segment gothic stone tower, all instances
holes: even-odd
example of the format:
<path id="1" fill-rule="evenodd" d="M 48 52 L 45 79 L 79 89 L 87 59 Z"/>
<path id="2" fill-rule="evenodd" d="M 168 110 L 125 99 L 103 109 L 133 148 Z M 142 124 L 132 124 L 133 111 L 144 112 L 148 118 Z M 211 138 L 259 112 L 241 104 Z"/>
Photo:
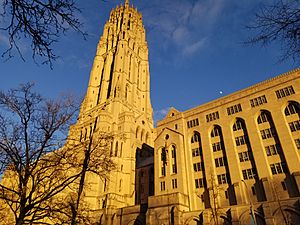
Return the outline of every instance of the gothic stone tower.
<path id="1" fill-rule="evenodd" d="M 128 0 L 124 4 L 111 11 L 110 17 L 105 25 L 103 34 L 98 44 L 96 54 L 90 76 L 87 92 L 82 104 L 77 124 L 73 126 L 71 132 L 83 135 L 89 135 L 96 121 L 98 130 L 109 132 L 113 133 L 116 137 L 113 142 L 111 151 L 111 155 L 117 164 L 118 169 L 110 174 L 110 179 L 103 181 L 94 178 L 89 180 L 89 185 L 92 185 L 92 192 L 85 194 L 94 209 L 109 208 L 119 208 L 127 206 L 134 205 L 135 191 L 135 159 L 137 149 L 141 149 L 143 144 L 153 146 L 153 131 L 152 108 L 150 100 L 150 86 L 148 56 L 148 48 L 146 40 L 146 36 L 141 14 L 134 8 L 130 6 Z"/>

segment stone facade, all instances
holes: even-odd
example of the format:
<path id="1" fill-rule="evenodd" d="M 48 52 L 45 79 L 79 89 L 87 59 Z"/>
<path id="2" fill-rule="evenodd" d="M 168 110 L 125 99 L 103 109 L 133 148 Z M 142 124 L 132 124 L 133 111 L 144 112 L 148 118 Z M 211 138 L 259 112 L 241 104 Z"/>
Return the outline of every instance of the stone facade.
<path id="1" fill-rule="evenodd" d="M 98 44 L 96 54 L 91 72 L 86 95 L 83 101 L 77 123 L 70 128 L 70 139 L 77 139 L 88 138 L 91 133 L 95 131 L 94 127 L 97 126 L 96 130 L 101 132 L 106 131 L 113 134 L 115 138 L 112 144 L 111 155 L 118 166 L 118 169 L 110 174 L 108 179 L 103 181 L 92 176 L 88 182 L 93 193 L 86 192 L 86 200 L 90 203 L 93 210 L 98 210 L 102 208 L 110 208 L 112 209 L 135 205 L 135 183 L 136 151 L 141 148 L 144 143 L 153 146 L 154 141 L 152 113 L 152 108 L 150 100 L 150 84 L 147 43 L 145 37 L 145 30 L 143 26 L 140 13 L 126 2 L 124 6 L 121 5 L 111 12 L 110 17 L 104 28 L 103 34 Z"/>
<path id="2" fill-rule="evenodd" d="M 155 169 L 155 197 L 180 194 L 187 197 L 188 203 L 178 224 L 193 224 L 192 218 L 203 218 L 204 222 L 208 224 L 212 223 L 211 217 L 215 213 L 221 218 L 221 222 L 228 221 L 237 224 L 251 224 L 250 207 L 251 205 L 258 224 L 285 224 L 283 219 L 296 224 L 300 223 L 299 211 L 300 169 L 300 93 L 300 70 L 298 69 L 211 102 L 183 112 L 171 109 L 167 116 L 157 124 L 156 133 L 154 161 Z M 161 156 L 163 149 L 167 149 L 167 164 L 165 167 Z M 180 213 L 179 204 L 170 204 L 169 208 L 176 206 Z"/>
<path id="3" fill-rule="evenodd" d="M 94 217 L 99 224 L 206 224 L 251 224 L 252 220 L 257 224 L 300 224 L 300 205 L 299 201 L 300 177 L 300 69 L 285 74 L 184 112 L 172 108 L 165 118 L 158 122 L 156 129 L 153 128 L 147 43 L 141 15 L 126 0 L 124 5 L 118 6 L 111 14 L 98 45 L 87 93 L 82 105 L 78 123 L 71 128 L 71 134 L 84 136 L 98 119 L 97 126 L 100 130 L 111 132 L 117 137 L 113 144 L 112 155 L 119 168 L 110 175 L 110 181 L 106 183 L 93 179 L 89 181 L 99 191 L 91 196 L 86 196 L 93 206 Z"/>
<path id="4" fill-rule="evenodd" d="M 69 140 L 86 140 L 96 131 L 114 134 L 110 155 L 117 164 L 117 169 L 109 174 L 109 179 L 103 180 L 96 176 L 87 176 L 87 182 L 89 187 L 84 196 L 90 207 L 89 212 L 96 224 L 119 225 L 147 224 L 151 225 L 234 224 L 260 224 L 264 225 L 287 224 L 300 224 L 300 68 L 216 100 L 182 112 L 172 108 L 163 120 L 158 122 L 155 130 L 153 125 L 152 110 L 150 99 L 150 80 L 147 42 L 141 14 L 126 1 L 124 5 L 117 6 L 111 13 L 98 44 L 93 66 L 91 70 L 87 92 L 81 107 L 77 123 L 70 128 Z"/>

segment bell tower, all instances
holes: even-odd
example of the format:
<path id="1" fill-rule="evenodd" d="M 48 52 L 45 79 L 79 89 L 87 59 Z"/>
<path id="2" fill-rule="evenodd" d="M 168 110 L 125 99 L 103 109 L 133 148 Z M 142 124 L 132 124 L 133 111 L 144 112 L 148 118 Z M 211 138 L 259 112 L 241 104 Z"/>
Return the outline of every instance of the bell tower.
<path id="1" fill-rule="evenodd" d="M 144 27 L 142 23 L 142 15 L 135 9 L 129 6 L 129 1 L 126 0 L 125 6 L 120 6 L 111 12 L 109 20 L 105 25 L 103 34 L 98 44 L 93 66 L 90 75 L 90 79 L 87 93 L 82 106 L 82 112 L 86 112 L 95 107 L 110 103 L 117 99 L 124 104 L 124 106 L 132 108 L 137 114 L 145 114 L 147 120 L 152 121 L 152 109 L 150 101 L 150 84 L 148 58 L 148 49 Z"/>
<path id="2" fill-rule="evenodd" d="M 145 29 L 142 22 L 142 16 L 136 9 L 129 5 L 129 1 L 126 0 L 124 5 L 117 6 L 110 14 L 109 20 L 105 23 L 103 34 L 99 41 L 93 65 L 90 74 L 90 78 L 85 98 L 82 103 L 77 123 L 70 129 L 77 134 L 84 132 L 89 133 L 92 128 L 92 124 L 97 123 L 97 130 L 111 133 L 115 136 L 111 150 L 111 156 L 116 163 L 118 168 L 109 174 L 109 179 L 105 180 L 98 179 L 89 181 L 93 187 L 98 190 L 93 191 L 93 196 L 86 195 L 94 205 L 94 209 L 109 208 L 119 208 L 134 205 L 135 201 L 135 180 L 136 150 L 141 149 L 143 144 L 153 146 L 153 131 L 152 108 L 150 100 L 150 80 L 148 58 L 148 46 L 146 40 Z"/>

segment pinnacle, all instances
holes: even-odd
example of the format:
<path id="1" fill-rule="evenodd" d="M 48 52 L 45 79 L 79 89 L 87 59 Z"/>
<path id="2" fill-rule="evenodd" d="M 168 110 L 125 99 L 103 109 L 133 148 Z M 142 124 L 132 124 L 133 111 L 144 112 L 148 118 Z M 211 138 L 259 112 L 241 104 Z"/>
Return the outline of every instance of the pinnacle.
<path id="1" fill-rule="evenodd" d="M 125 7 L 128 8 L 129 4 L 129 0 L 125 0 Z"/>

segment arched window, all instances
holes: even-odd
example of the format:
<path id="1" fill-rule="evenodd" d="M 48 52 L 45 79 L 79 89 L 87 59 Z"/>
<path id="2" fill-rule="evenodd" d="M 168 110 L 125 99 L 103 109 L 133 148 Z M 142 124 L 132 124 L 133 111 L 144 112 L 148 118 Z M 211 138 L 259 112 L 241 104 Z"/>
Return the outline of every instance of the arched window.
<path id="1" fill-rule="evenodd" d="M 131 77 L 131 67 L 132 55 L 130 55 L 129 58 L 129 65 L 128 76 L 129 81 Z"/>
<path id="2" fill-rule="evenodd" d="M 258 124 L 264 123 L 266 122 L 270 122 L 271 120 L 269 113 L 265 111 L 262 111 L 257 120 Z"/>
<path id="3" fill-rule="evenodd" d="M 299 103 L 294 101 L 290 101 L 284 111 L 286 117 L 286 121 L 289 128 L 290 129 L 293 140 L 297 149 L 300 149 L 300 140 L 298 132 L 300 131 L 300 105 Z"/>
<path id="4" fill-rule="evenodd" d="M 127 28 L 129 31 L 130 27 L 130 20 L 128 20 Z"/>
<path id="5" fill-rule="evenodd" d="M 143 141 L 144 139 L 144 132 L 145 134 L 144 128 L 141 133 L 141 135 L 140 140 Z"/>
<path id="6" fill-rule="evenodd" d="M 175 206 L 171 208 L 171 225 L 174 225 L 175 223 Z M 198 223 L 198 222 L 197 221 L 197 223 Z"/>
<path id="7" fill-rule="evenodd" d="M 122 179 L 120 179 L 119 184 L 119 192 L 121 192 L 122 188 Z"/>
<path id="8" fill-rule="evenodd" d="M 148 131 L 146 134 L 146 143 L 148 143 L 149 145 L 150 139 L 150 135 Z"/>
<path id="9" fill-rule="evenodd" d="M 126 85 L 125 90 L 125 99 L 128 100 L 128 95 L 129 87 L 130 86 Z"/>
<path id="10" fill-rule="evenodd" d="M 137 127 L 136 132 L 136 138 L 138 138 L 140 130 L 140 127 Z"/>
<path id="11" fill-rule="evenodd" d="M 113 142 L 111 142 L 110 148 L 111 146 L 110 152 L 110 156 L 114 155 L 113 154 Z"/>
<path id="12" fill-rule="evenodd" d="M 200 141 L 200 134 L 196 132 L 195 131 L 191 139 L 191 143 L 196 143 Z"/>
<path id="13" fill-rule="evenodd" d="M 212 131 L 211 133 L 211 137 L 217 137 L 221 135 L 221 130 L 219 126 L 215 126 Z"/>
<path id="14" fill-rule="evenodd" d="M 114 91 L 114 97 L 116 97 L 117 92 L 117 88 L 115 86 Z"/>
<path id="15" fill-rule="evenodd" d="M 177 174 L 177 165 L 176 150 L 176 146 L 174 145 L 173 144 L 171 148 L 172 162 L 172 172 L 173 174 Z"/>
<path id="16" fill-rule="evenodd" d="M 242 119 L 237 119 L 233 126 L 233 131 L 235 131 L 242 130 L 244 127 L 244 121 L 240 120 Z"/>
<path id="17" fill-rule="evenodd" d="M 80 138 L 79 140 L 81 143 L 82 139 L 82 129 L 80 133 Z"/>
<path id="18" fill-rule="evenodd" d="M 289 102 L 288 106 L 286 107 L 284 111 L 286 116 L 292 115 L 297 113 L 300 114 L 300 112 L 299 105 L 293 102 Z"/>
<path id="19" fill-rule="evenodd" d="M 176 146 L 174 145 L 172 145 L 171 154 L 172 152 L 172 158 L 176 158 Z"/>
<path id="20" fill-rule="evenodd" d="M 87 128 L 85 128 L 84 139 L 85 141 L 87 137 Z"/>
<path id="21" fill-rule="evenodd" d="M 166 172 L 167 158 L 167 151 L 165 147 L 164 146 L 161 150 L 161 176 L 166 176 Z"/>
<path id="22" fill-rule="evenodd" d="M 115 151 L 115 156 L 118 156 L 118 141 L 116 142 Z"/>

